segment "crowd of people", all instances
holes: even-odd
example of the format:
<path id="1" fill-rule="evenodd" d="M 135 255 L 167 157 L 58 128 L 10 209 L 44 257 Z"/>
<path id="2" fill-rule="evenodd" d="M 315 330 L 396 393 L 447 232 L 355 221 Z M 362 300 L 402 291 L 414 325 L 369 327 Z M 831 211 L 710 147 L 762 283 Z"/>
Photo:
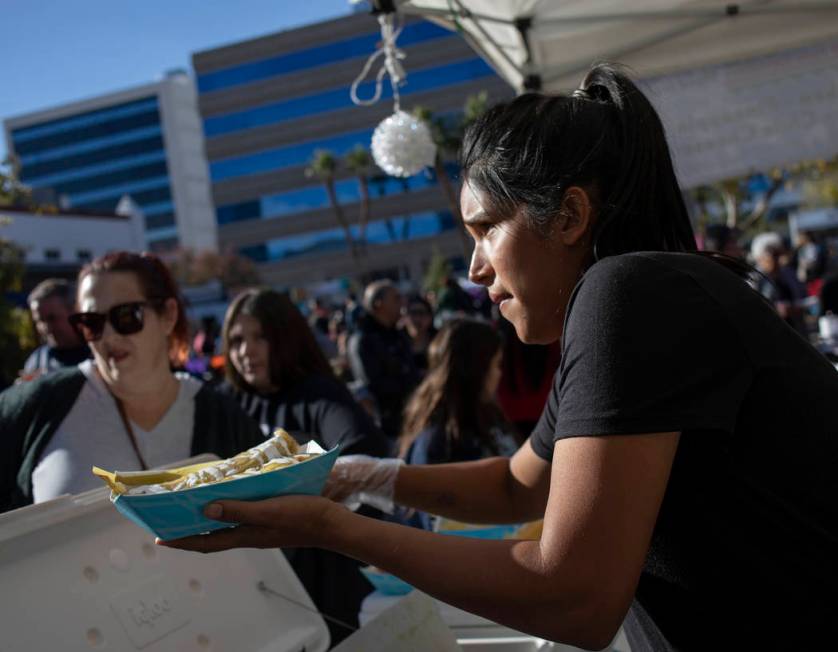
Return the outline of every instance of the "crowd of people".
<path id="1" fill-rule="evenodd" d="M 169 547 L 207 553 L 242 547 L 309 545 L 352 556 L 396 575 L 435 598 L 518 630 L 593 650 L 607 646 L 622 625 L 632 650 L 795 649 L 829 646 L 838 605 L 831 588 L 838 579 L 835 546 L 838 536 L 838 489 L 833 468 L 838 450 L 838 375 L 833 365 L 755 287 L 761 277 L 751 266 L 733 256 L 698 250 L 660 119 L 648 98 L 619 68 L 598 63 L 571 95 L 528 93 L 491 108 L 469 127 L 463 141 L 461 206 L 464 223 L 475 244 L 469 272 L 471 282 L 485 287 L 522 342 L 562 346 L 559 367 L 537 426 L 513 456 L 437 464 L 407 464 L 358 454 L 338 459 L 323 496 L 284 496 L 255 502 L 217 501 L 204 509 L 207 516 L 239 527 L 163 543 Z M 394 505 L 469 523 L 513 523 L 544 518 L 540 538 L 494 541 L 444 535 L 358 515 L 337 503 L 360 500 L 369 504 Z M 430 445 L 438 426 L 405 441 L 408 452 L 425 437 Z M 485 393 L 489 376 L 475 386 Z"/>
<path id="2" fill-rule="evenodd" d="M 527 434 L 505 418 L 496 395 L 504 373 L 511 374 L 507 396 L 516 396 L 515 383 L 528 372 L 513 365 L 523 352 L 550 363 L 539 366 L 537 384 L 548 386 L 559 360 L 542 354 L 547 347 L 523 345 L 507 327 L 505 336 L 485 314 L 486 305 L 457 286 L 446 290 L 459 301 L 440 310 L 419 293 L 405 295 L 393 281 L 377 280 L 365 287 L 360 305 L 350 296 L 338 308 L 320 300 L 298 307 L 287 293 L 256 287 L 240 292 L 229 305 L 222 325 L 207 317 L 189 325 L 179 289 L 163 262 L 151 253 L 113 252 L 84 266 L 75 283 L 49 278 L 29 293 L 30 313 L 43 343 L 30 356 L 15 386 L 0 394 L 0 427 L 3 452 L 0 512 L 97 487 L 100 482 L 89 472 L 93 465 L 129 471 L 153 468 L 207 452 L 224 458 L 257 444 L 281 427 L 303 442 L 313 439 L 327 450 L 339 445 L 341 455 L 398 456 L 410 463 L 437 463 L 477 459 L 489 455 L 511 455 Z M 331 623 L 333 641 L 350 633 L 333 622 L 356 622 L 361 600 L 372 590 L 352 559 L 324 550 L 296 549 L 285 552 L 319 609 L 337 619 Z M 403 521 L 432 530 L 430 515 L 416 514 Z M 361 508 L 372 516 L 382 516 L 378 510 Z"/>
<path id="3" fill-rule="evenodd" d="M 827 265 L 814 239 L 802 239 L 793 257 L 774 234 L 759 235 L 750 246 L 755 269 L 744 262 L 737 233 L 708 232 L 715 252 L 698 252 L 658 117 L 639 89 L 615 68 L 596 66 L 573 96 L 526 95 L 488 111 L 468 132 L 464 146 L 463 217 L 476 246 L 468 276 L 483 292 L 473 297 L 452 277 L 434 297 L 406 294 L 395 282 L 377 279 L 339 305 L 317 300 L 302 309 L 287 294 L 259 287 L 233 297 L 220 328 L 207 320 L 191 333 L 180 291 L 166 266 L 151 253 L 114 252 L 84 265 L 75 285 L 48 280 L 30 294 L 31 313 L 42 341 L 14 386 L 0 394 L 0 512 L 97 487 L 92 465 L 128 471 L 153 468 L 207 452 L 224 458 L 264 441 L 276 427 L 340 452 L 327 496 L 367 504 L 354 514 L 323 497 L 286 497 L 247 504 L 226 502 L 219 517 L 242 526 L 167 544 L 207 552 L 238 546 L 297 546 L 286 553 L 318 608 L 338 621 L 354 624 L 368 586 L 356 568 L 361 561 L 374 564 L 453 604 L 525 631 L 590 647 L 606 645 L 624 620 L 633 649 L 707 649 L 724 630 L 738 643 L 766 647 L 827 631 L 836 605 L 820 600 L 835 578 L 835 443 L 836 371 L 807 343 L 806 296 L 821 294 L 821 310 L 829 310 Z M 519 522 L 544 517 L 542 541 L 477 541 L 432 535 L 434 514 L 468 522 Z M 350 632 L 330 620 L 333 643 Z M 189 358 L 216 360 L 198 373 Z M 760 629 L 767 618 L 776 626 L 770 635 Z M 386 515 L 394 503 L 407 509 Z"/>
<path id="4" fill-rule="evenodd" d="M 780 316 L 791 326 L 806 338 L 813 339 L 817 330 L 817 317 L 829 314 L 838 314 L 838 252 L 831 252 L 827 243 L 815 233 L 803 231 L 797 234 L 793 241 L 774 231 L 763 231 L 745 243 L 743 236 L 736 228 L 715 224 L 707 228 L 703 240 L 705 250 L 717 251 L 738 260 L 748 261 L 754 267 L 751 283 L 773 305 Z M 749 249 L 745 249 L 743 244 L 749 244 Z"/>

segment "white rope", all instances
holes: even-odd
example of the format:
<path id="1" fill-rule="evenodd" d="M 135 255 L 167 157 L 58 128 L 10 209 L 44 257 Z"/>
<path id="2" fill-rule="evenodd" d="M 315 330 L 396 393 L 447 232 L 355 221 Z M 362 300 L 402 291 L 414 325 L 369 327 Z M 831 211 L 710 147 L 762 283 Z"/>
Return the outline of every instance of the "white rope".
<path id="1" fill-rule="evenodd" d="M 406 58 L 404 52 L 396 47 L 396 40 L 402 31 L 402 27 L 395 28 L 393 14 L 382 14 L 377 17 L 381 27 L 382 43 L 379 49 L 369 57 L 361 73 L 354 81 L 350 90 L 351 98 L 354 104 L 362 106 L 370 106 L 378 102 L 381 96 L 383 79 L 385 75 L 389 75 L 391 84 L 396 112 L 400 111 L 400 102 L 398 88 L 406 78 L 406 73 L 399 60 Z M 376 85 L 375 92 L 372 98 L 365 100 L 358 97 L 357 92 L 358 86 L 366 77 L 376 60 L 383 56 L 385 61 L 376 75 Z"/>

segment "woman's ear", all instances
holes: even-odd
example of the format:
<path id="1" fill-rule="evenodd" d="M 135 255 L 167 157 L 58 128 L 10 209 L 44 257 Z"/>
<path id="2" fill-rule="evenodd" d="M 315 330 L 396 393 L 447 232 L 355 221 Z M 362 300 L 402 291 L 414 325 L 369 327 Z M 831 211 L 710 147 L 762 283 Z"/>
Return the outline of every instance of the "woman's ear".
<path id="1" fill-rule="evenodd" d="M 162 319 L 166 332 L 167 336 L 171 334 L 177 322 L 179 309 L 176 299 L 170 297 L 165 301 L 163 314 L 162 315 Z"/>
<path id="2" fill-rule="evenodd" d="M 572 246 L 584 241 L 585 237 L 592 230 L 594 215 L 593 205 L 588 191 L 579 186 L 570 186 L 565 192 L 562 202 L 561 217 L 559 224 L 559 237 L 565 246 Z"/>

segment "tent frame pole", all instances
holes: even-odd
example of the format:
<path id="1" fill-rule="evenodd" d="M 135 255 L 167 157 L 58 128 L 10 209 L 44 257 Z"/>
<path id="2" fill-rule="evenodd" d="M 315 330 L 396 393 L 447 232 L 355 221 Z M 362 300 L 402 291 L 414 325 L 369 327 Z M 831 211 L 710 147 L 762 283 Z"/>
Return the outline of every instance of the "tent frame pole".
<path id="1" fill-rule="evenodd" d="M 761 15 L 770 14 L 801 13 L 815 11 L 838 11 L 838 3 L 834 0 L 812 0 L 808 2 L 785 3 L 772 5 L 760 4 L 736 3 L 710 8 L 689 8 L 665 10 L 619 12 L 596 14 L 583 14 L 558 18 L 544 18 L 538 22 L 543 25 L 553 25 L 571 23 L 588 23 L 638 19 L 723 18 L 745 15 Z"/>
<path id="2" fill-rule="evenodd" d="M 451 19 L 467 19 L 478 20 L 506 25 L 514 25 L 514 21 L 507 19 L 473 12 L 465 8 L 456 0 L 459 9 L 445 9 L 425 8 L 411 4 L 406 4 L 409 0 L 402 0 L 398 5 L 397 10 L 405 14 L 410 14 L 424 16 L 434 16 Z"/>
<path id="3" fill-rule="evenodd" d="M 438 16 L 450 19 L 469 18 L 480 35 L 487 43 L 491 45 L 510 67 L 524 79 L 528 76 L 527 72 L 511 58 L 509 54 L 491 37 L 481 24 L 481 20 L 502 24 L 517 28 L 518 18 L 514 21 L 476 14 L 464 8 L 459 0 L 453 0 L 459 9 L 448 11 L 449 10 L 424 9 L 418 6 L 399 4 L 398 11 L 408 14 L 414 14 L 422 16 Z M 529 54 L 529 44 L 525 36 L 518 31 L 523 40 L 525 49 Z M 474 43 L 473 45 L 476 49 L 480 49 Z"/>

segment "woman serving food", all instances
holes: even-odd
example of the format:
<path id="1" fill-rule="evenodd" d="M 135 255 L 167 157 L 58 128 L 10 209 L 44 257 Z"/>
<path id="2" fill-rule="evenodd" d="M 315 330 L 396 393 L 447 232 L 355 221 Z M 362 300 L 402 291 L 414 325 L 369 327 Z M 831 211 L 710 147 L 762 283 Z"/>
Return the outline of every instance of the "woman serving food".
<path id="1" fill-rule="evenodd" d="M 251 503 L 223 502 L 207 506 L 207 516 L 242 524 L 235 529 L 167 544 L 205 552 L 245 546 L 319 546 L 350 555 L 394 574 L 439 599 L 521 631 L 588 648 L 607 646 L 623 621 L 633 650 L 800 647 L 831 635 L 837 603 L 838 485 L 833 465 L 838 455 L 838 376 L 826 360 L 784 323 L 742 277 L 749 271 L 731 258 L 698 254 L 660 120 L 640 90 L 616 68 L 598 64 L 571 96 L 528 94 L 490 110 L 470 128 L 463 145 L 462 214 L 475 244 L 469 275 L 484 286 L 525 343 L 562 342 L 562 360 L 547 407 L 531 437 L 512 458 L 427 466 L 401 466 L 397 462 L 348 457 L 334 469 L 327 494 L 336 500 L 358 498 L 384 505 L 391 501 L 465 522 L 519 522 L 544 517 L 540 541 L 488 541 L 446 536 L 364 518 L 323 497 L 286 497 Z"/>

